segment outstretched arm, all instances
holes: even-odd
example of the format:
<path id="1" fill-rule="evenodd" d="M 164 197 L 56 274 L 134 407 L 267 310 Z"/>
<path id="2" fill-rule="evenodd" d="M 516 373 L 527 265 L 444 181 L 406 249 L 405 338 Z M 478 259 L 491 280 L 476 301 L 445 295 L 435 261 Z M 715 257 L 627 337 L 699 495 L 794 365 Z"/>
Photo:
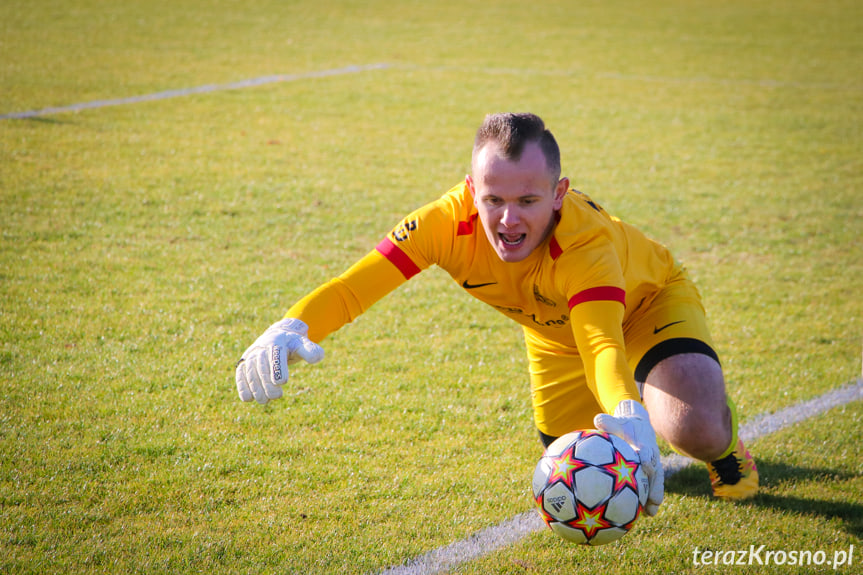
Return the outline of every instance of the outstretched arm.
<path id="1" fill-rule="evenodd" d="M 588 386 L 606 413 L 611 413 L 620 401 L 628 399 L 640 401 L 640 396 L 626 358 L 622 325 L 624 307 L 622 302 L 613 300 L 595 300 L 580 303 L 571 309 L 571 323 L 578 348 L 584 364 Z"/>
<path id="2" fill-rule="evenodd" d="M 288 365 L 301 360 L 314 364 L 323 358 L 324 352 L 318 343 L 331 333 L 354 319 L 385 295 L 407 280 L 402 272 L 376 249 L 368 254 L 340 276 L 324 284 L 303 298 L 288 310 L 284 319 L 274 324 L 245 351 L 235 370 L 235 378 L 239 397 L 244 401 L 256 401 L 262 404 L 282 396 L 282 387 L 288 380 Z"/>
<path id="3" fill-rule="evenodd" d="M 279 386 L 287 382 L 287 364 L 284 368 L 275 361 L 287 357 L 290 351 L 282 336 L 287 333 L 287 341 L 295 342 L 299 336 L 302 343 L 293 353 L 292 358 L 309 360 L 298 351 L 307 349 L 306 342 L 315 346 L 330 334 L 356 318 L 384 296 L 424 269 L 435 263 L 439 252 L 447 253 L 449 249 L 447 230 L 454 228 L 452 210 L 446 210 L 451 202 L 438 201 L 430 203 L 408 215 L 371 251 L 341 275 L 322 285 L 294 304 L 285 314 L 285 318 L 267 330 L 270 339 L 258 341 L 244 353 L 236 375 L 241 399 L 248 402 L 253 398 L 262 403 L 282 395 Z M 291 330 L 284 330 L 285 322 L 292 326 Z M 298 332 L 295 324 L 290 322 L 297 322 L 301 327 Z"/>
<path id="4" fill-rule="evenodd" d="M 645 509 L 648 515 L 655 515 L 664 497 L 664 476 L 655 432 L 650 422 L 649 416 L 643 405 L 626 359 L 622 329 L 623 307 L 622 302 L 601 300 L 582 303 L 572 308 L 571 313 L 572 323 L 580 353 L 584 362 L 588 384 L 606 413 L 596 415 L 594 422 L 595 428 L 617 436 L 631 444 L 639 454 L 649 481 L 649 492 Z"/>
<path id="5" fill-rule="evenodd" d="M 373 250 L 365 256 L 340 276 L 322 285 L 293 305 L 285 314 L 285 318 L 300 319 L 309 326 L 309 337 L 312 341 L 320 342 L 328 335 L 350 322 L 366 311 L 376 302 L 406 281 L 405 277 L 400 270 L 377 250 Z"/>

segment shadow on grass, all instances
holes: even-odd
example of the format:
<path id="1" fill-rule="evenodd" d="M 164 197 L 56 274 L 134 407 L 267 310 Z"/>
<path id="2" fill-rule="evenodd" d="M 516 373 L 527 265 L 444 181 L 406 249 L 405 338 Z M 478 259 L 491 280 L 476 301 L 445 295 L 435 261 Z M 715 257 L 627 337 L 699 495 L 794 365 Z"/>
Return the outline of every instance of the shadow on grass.
<path id="1" fill-rule="evenodd" d="M 62 125 L 69 124 L 74 124 L 74 122 L 67 120 L 63 120 L 41 116 L 27 116 L 20 119 L 32 122 L 44 123 L 49 124 L 58 124 Z"/>
<path id="2" fill-rule="evenodd" d="M 853 501 L 850 492 L 848 499 L 840 500 L 814 499 L 789 495 L 777 495 L 769 492 L 783 484 L 792 484 L 796 482 L 829 482 L 834 483 L 851 480 L 859 475 L 841 470 L 821 468 L 809 468 L 793 466 L 759 459 L 757 463 L 762 491 L 752 499 L 738 502 L 736 504 L 751 507 L 757 507 L 840 520 L 848 533 L 857 537 L 863 537 L 863 504 Z M 681 470 L 665 481 L 666 492 L 694 497 L 712 498 L 707 469 L 703 465 L 695 464 Z"/>

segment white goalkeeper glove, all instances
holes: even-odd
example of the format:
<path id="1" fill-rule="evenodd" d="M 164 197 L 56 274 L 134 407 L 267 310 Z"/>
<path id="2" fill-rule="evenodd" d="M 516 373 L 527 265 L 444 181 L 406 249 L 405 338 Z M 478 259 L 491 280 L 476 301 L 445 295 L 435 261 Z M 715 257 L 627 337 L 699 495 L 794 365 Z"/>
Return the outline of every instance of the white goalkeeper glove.
<path id="1" fill-rule="evenodd" d="M 323 359 L 324 349 L 307 338 L 308 326 L 299 319 L 283 319 L 268 328 L 243 354 L 235 370 L 236 386 L 241 400 L 247 402 L 253 399 L 262 404 L 282 396 L 282 385 L 288 381 L 288 365 L 296 362 L 301 359 L 313 364 Z"/>
<path id="2" fill-rule="evenodd" d="M 631 445 L 639 455 L 643 467 L 648 478 L 649 490 L 645 511 L 648 515 L 655 516 L 664 496 L 664 474 L 655 432 L 650 423 L 647 411 L 641 404 L 633 400 L 624 400 L 617 404 L 613 415 L 603 414 L 595 415 L 594 424 L 597 429 L 619 437 Z"/>

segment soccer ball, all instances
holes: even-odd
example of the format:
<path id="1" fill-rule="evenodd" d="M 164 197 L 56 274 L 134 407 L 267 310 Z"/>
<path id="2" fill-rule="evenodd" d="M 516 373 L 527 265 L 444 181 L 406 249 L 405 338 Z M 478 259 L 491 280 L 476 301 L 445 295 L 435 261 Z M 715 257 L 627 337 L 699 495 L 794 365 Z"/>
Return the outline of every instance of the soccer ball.
<path id="1" fill-rule="evenodd" d="M 536 466 L 532 484 L 533 495 L 543 519 L 552 530 L 563 538 L 580 544 L 601 545 L 617 540 L 631 529 L 646 503 L 648 492 L 648 479 L 633 448 L 619 437 L 594 430 L 581 430 L 564 435 L 556 440 L 548 447 Z"/>

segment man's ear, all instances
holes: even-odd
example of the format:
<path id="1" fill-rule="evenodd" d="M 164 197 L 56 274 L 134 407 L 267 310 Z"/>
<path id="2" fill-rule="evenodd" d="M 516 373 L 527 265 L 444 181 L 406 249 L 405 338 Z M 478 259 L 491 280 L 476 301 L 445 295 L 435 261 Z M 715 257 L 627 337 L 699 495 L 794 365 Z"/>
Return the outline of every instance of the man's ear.
<path id="1" fill-rule="evenodd" d="M 570 186 L 570 182 L 568 178 L 565 177 L 560 179 L 555 189 L 554 198 L 554 209 L 560 211 L 564 197 L 569 190 Z"/>
<path id="2" fill-rule="evenodd" d="M 469 174 L 465 176 L 465 182 L 475 202 L 476 196 L 476 192 L 473 180 L 472 179 L 471 174 L 470 176 Z"/>

